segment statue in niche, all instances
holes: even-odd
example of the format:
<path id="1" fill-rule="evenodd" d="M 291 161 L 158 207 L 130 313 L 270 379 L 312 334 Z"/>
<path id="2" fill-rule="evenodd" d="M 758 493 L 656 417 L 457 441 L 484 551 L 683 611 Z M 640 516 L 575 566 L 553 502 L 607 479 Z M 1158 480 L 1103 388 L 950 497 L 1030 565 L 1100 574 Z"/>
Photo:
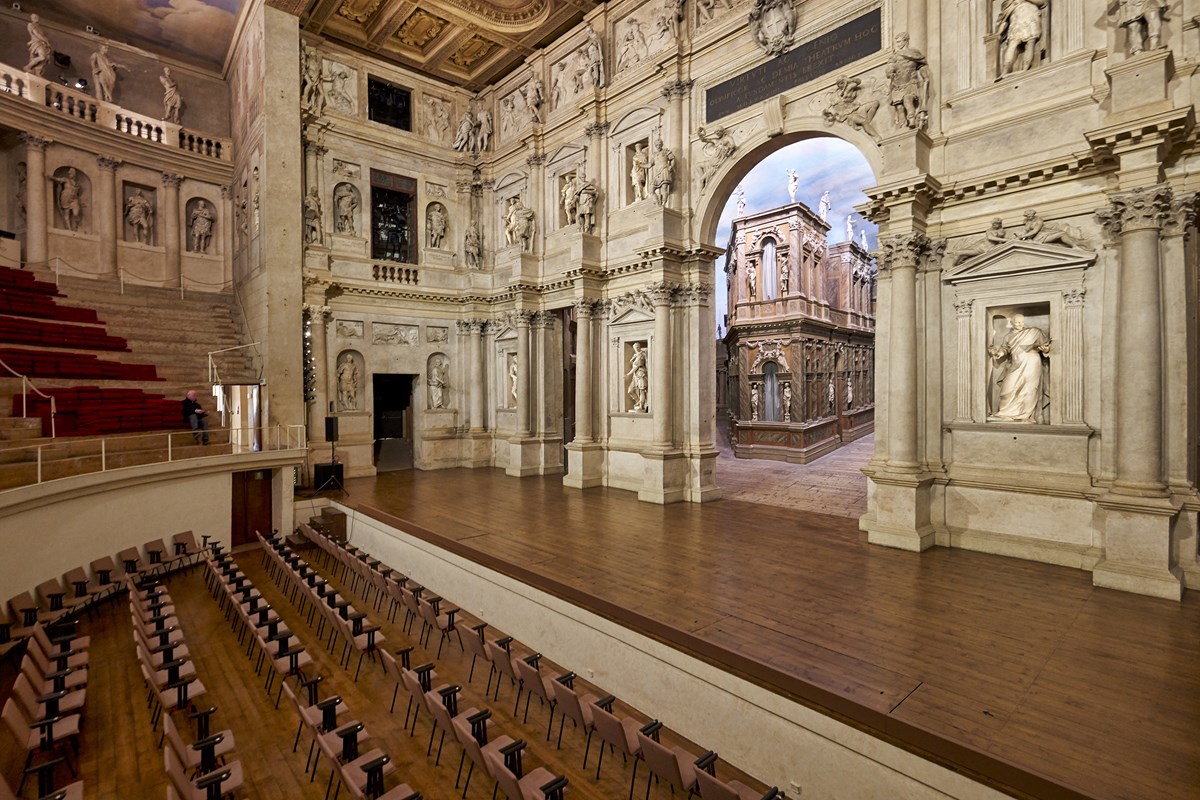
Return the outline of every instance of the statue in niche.
<path id="1" fill-rule="evenodd" d="M 322 237 L 322 205 L 316 187 L 311 187 L 304 199 L 303 208 L 305 243 L 310 244 L 320 244 Z"/>
<path id="2" fill-rule="evenodd" d="M 493 118 L 490 110 L 484 110 L 477 116 L 477 124 L 475 134 L 475 146 L 472 152 L 481 152 L 487 150 L 489 146 L 493 132 Z"/>
<path id="3" fill-rule="evenodd" d="M 516 355 L 513 354 L 508 356 L 508 368 L 507 372 L 509 387 L 509 394 L 511 398 L 510 407 L 516 407 L 518 396 L 518 368 Z"/>
<path id="4" fill-rule="evenodd" d="M 57 177 L 52 178 L 59 188 L 58 205 L 64 226 L 68 231 L 80 231 L 82 219 L 82 207 L 83 203 L 82 188 L 77 178 L 78 174 L 76 168 L 70 167 L 67 172 L 66 176 L 61 178 Z"/>
<path id="5" fill-rule="evenodd" d="M 997 27 L 1002 49 L 1001 64 L 1001 76 L 1020 71 L 1027 71 L 1033 65 L 1043 31 L 1042 20 L 1043 9 L 1047 8 L 1048 0 L 1004 0 L 1002 5 Z"/>
<path id="6" fill-rule="evenodd" d="M 706 163 L 701 166 L 699 177 L 700 187 L 702 191 L 726 160 L 736 152 L 737 147 L 732 137 L 726 128 L 721 127 L 709 133 L 701 126 L 698 130 L 698 136 L 704 144 L 703 151 L 707 158 Z"/>
<path id="7" fill-rule="evenodd" d="M 178 124 L 180 120 L 182 101 L 177 82 L 173 78 L 169 67 L 164 67 L 163 73 L 159 78 L 164 90 L 163 107 L 163 119 Z"/>
<path id="8" fill-rule="evenodd" d="M 543 122 L 543 108 L 545 100 L 545 89 L 543 81 L 534 74 L 522 90 L 526 105 L 529 110 L 532 121 L 539 124 Z"/>
<path id="9" fill-rule="evenodd" d="M 648 54 L 647 42 L 641 28 L 641 24 L 636 17 L 630 17 L 626 25 L 626 29 L 620 43 L 616 63 L 616 68 L 618 72 L 640 63 Z"/>
<path id="10" fill-rule="evenodd" d="M 352 411 L 357 410 L 359 405 L 358 396 L 359 371 L 356 361 L 352 355 L 346 354 L 342 359 L 337 369 L 337 385 L 338 407 L 340 411 Z"/>
<path id="11" fill-rule="evenodd" d="M 754 261 L 751 260 L 747 265 L 746 272 L 748 295 L 749 301 L 755 301 L 757 298 L 757 270 Z"/>
<path id="12" fill-rule="evenodd" d="M 431 364 L 428 377 L 431 409 L 441 409 L 446 407 L 446 392 L 449 388 L 447 374 L 448 361 L 445 357 L 433 359 Z"/>
<path id="13" fill-rule="evenodd" d="M 637 142 L 634 147 L 631 163 L 630 177 L 633 189 L 633 201 L 647 200 L 647 189 L 650 159 L 646 144 L 642 142 Z"/>
<path id="14" fill-rule="evenodd" d="M 505 215 L 505 224 L 506 240 L 509 245 L 520 244 L 523 250 L 527 252 L 531 251 L 534 234 L 535 222 L 535 216 L 533 210 L 523 204 L 518 196 L 509 199 L 509 205 Z"/>
<path id="15" fill-rule="evenodd" d="M 434 203 L 429 206 L 427 214 L 427 223 L 429 247 L 434 248 L 441 248 L 444 238 L 446 230 L 446 215 L 444 209 L 440 203 Z"/>
<path id="16" fill-rule="evenodd" d="M 327 100 L 325 82 L 320 54 L 315 47 L 303 46 L 302 58 L 301 106 L 313 116 L 319 116 L 323 113 Z"/>
<path id="17" fill-rule="evenodd" d="M 749 14 L 748 21 L 750 32 L 755 42 L 770 56 L 777 56 L 787 51 L 793 43 L 796 29 L 796 13 L 791 0 L 755 0 L 754 5 Z"/>
<path id="18" fill-rule="evenodd" d="M 42 76 L 46 64 L 50 62 L 53 54 L 53 49 L 49 40 L 40 27 L 40 17 L 36 14 L 31 14 L 26 28 L 30 38 L 28 43 L 29 61 L 24 67 L 24 71 L 38 76 Z"/>
<path id="19" fill-rule="evenodd" d="M 589 23 L 586 27 L 587 40 L 583 47 L 584 59 L 587 67 L 586 72 L 595 88 L 603 88 L 606 84 L 605 70 L 602 50 L 599 36 Z"/>
<path id="20" fill-rule="evenodd" d="M 437 142 L 443 142 L 448 134 L 450 121 L 449 117 L 448 104 L 436 98 L 430 97 L 426 99 L 426 137 Z"/>
<path id="21" fill-rule="evenodd" d="M 998 406 L 988 420 L 1034 423 L 1045 422 L 1049 402 L 1047 386 L 1047 368 L 1046 357 L 1050 350 L 1052 342 L 1040 328 L 1026 327 L 1024 314 L 1013 314 L 1009 321 L 1009 331 L 1001 346 L 989 346 L 988 352 L 1000 368 L 999 376 L 996 380 L 999 388 Z"/>
<path id="22" fill-rule="evenodd" d="M 779 272 L 780 295 L 784 296 L 789 293 L 790 277 L 790 269 L 787 263 L 783 262 L 780 267 Z"/>
<path id="23" fill-rule="evenodd" d="M 826 190 L 820 198 L 819 209 L 819 217 L 823 222 L 827 220 L 831 207 L 830 192 Z"/>
<path id="24" fill-rule="evenodd" d="M 464 236 L 464 251 L 466 263 L 469 269 L 480 269 L 482 265 L 482 245 L 480 232 L 476 221 L 472 220 L 469 224 L 466 232 Z"/>
<path id="25" fill-rule="evenodd" d="M 576 222 L 577 210 L 577 200 L 578 196 L 577 187 L 577 180 L 575 174 L 568 174 L 565 179 L 563 186 L 560 192 L 560 197 L 563 211 L 568 224 L 573 224 Z"/>
<path id="26" fill-rule="evenodd" d="M 675 157 L 669 148 L 664 147 L 661 137 L 655 140 L 655 148 L 650 165 L 650 175 L 649 179 L 651 192 L 657 204 L 663 207 L 667 206 L 674 181 Z"/>
<path id="27" fill-rule="evenodd" d="M 927 59 L 918 49 L 909 47 L 910 37 L 905 31 L 895 35 L 893 53 L 887 64 L 885 74 L 889 81 L 889 103 L 893 110 L 893 125 L 897 128 L 906 127 L 916 130 L 924 129 L 927 125 L 930 82 L 930 74 Z"/>
<path id="28" fill-rule="evenodd" d="M 750 395 L 751 417 L 751 421 L 758 421 L 760 416 L 760 392 L 758 383 L 750 383 Z"/>
<path id="29" fill-rule="evenodd" d="M 107 44 L 101 44 L 90 59 L 93 80 L 97 99 L 111 103 L 116 85 L 118 68 L 128 71 L 128 68 L 112 61 L 108 54 L 109 49 Z"/>
<path id="30" fill-rule="evenodd" d="M 353 236 L 357 235 L 355 215 L 359 205 L 359 200 L 354 187 L 349 184 L 342 183 L 335 189 L 334 198 L 335 216 L 335 228 L 338 233 Z"/>
<path id="31" fill-rule="evenodd" d="M 469 108 L 463 114 L 458 125 L 456 137 L 453 143 L 453 148 L 458 151 L 463 152 L 471 150 L 475 142 L 475 130 L 477 125 L 474 114 Z"/>
<path id="32" fill-rule="evenodd" d="M 20 223 L 23 225 L 27 217 L 27 166 L 25 162 L 19 162 L 17 165 L 17 191 L 16 195 L 17 209 L 17 216 Z"/>
<path id="33" fill-rule="evenodd" d="M 506 140 L 512 139 L 515 135 L 518 129 L 518 122 L 516 117 L 515 98 L 511 95 L 501 100 L 500 117 L 500 129 L 502 137 Z"/>
<path id="34" fill-rule="evenodd" d="M 830 377 L 827 394 L 827 400 L 828 414 L 831 415 L 835 412 L 836 406 L 836 393 L 835 380 L 831 377 Z"/>
<path id="35" fill-rule="evenodd" d="M 852 408 L 853 404 L 853 381 L 848 376 L 845 386 L 845 407 L 848 409 Z"/>
<path id="36" fill-rule="evenodd" d="M 787 423 L 792 421 L 791 420 L 792 391 L 790 382 L 786 381 L 782 383 L 782 397 L 781 401 L 783 422 Z"/>
<path id="37" fill-rule="evenodd" d="M 1144 51 L 1162 49 L 1161 34 L 1162 22 L 1167 9 L 1167 0 L 1120 0 L 1119 7 L 1118 25 L 1127 29 L 1127 47 L 1129 55 L 1135 55 Z"/>
<path id="38" fill-rule="evenodd" d="M 207 254 L 210 243 L 214 221 L 213 211 L 205 199 L 199 199 L 189 218 L 189 228 L 191 236 L 191 248 L 192 252 Z"/>
<path id="39" fill-rule="evenodd" d="M 873 138 L 878 139 L 879 135 L 872 122 L 880 106 L 879 101 L 871 98 L 860 99 L 863 89 L 863 80 L 858 77 L 840 77 L 837 81 L 835 89 L 830 93 L 827 107 L 821 112 L 827 127 L 837 123 L 843 123 L 857 130 L 863 131 Z"/>
<path id="40" fill-rule="evenodd" d="M 133 230 L 135 241 L 144 244 L 152 244 L 152 235 L 154 210 L 150 202 L 144 195 L 141 189 L 135 189 L 125 203 L 125 216 L 127 222 Z"/>
<path id="41" fill-rule="evenodd" d="M 1015 238 L 1023 240 L 1062 245 L 1075 248 L 1087 248 L 1088 243 L 1080 232 L 1067 226 L 1061 226 L 1043 221 L 1035 210 L 1029 209 L 1024 214 L 1024 226 L 1016 231 Z"/>
<path id="42" fill-rule="evenodd" d="M 587 233 L 592 233 L 595 227 L 595 208 L 598 192 L 595 184 L 586 177 L 584 165 L 581 164 L 576 179 L 576 220 L 582 232 Z"/>
<path id="43" fill-rule="evenodd" d="M 632 401 L 631 411 L 636 412 L 648 412 L 648 383 L 647 354 L 641 343 L 635 342 L 632 346 L 632 351 L 630 357 L 630 368 L 626 375 L 629 380 L 627 392 Z"/>
<path id="44" fill-rule="evenodd" d="M 787 170 L 788 184 L 788 191 L 790 198 L 790 202 L 795 203 L 796 201 L 796 194 L 798 187 L 798 174 L 794 169 L 790 168 Z"/>

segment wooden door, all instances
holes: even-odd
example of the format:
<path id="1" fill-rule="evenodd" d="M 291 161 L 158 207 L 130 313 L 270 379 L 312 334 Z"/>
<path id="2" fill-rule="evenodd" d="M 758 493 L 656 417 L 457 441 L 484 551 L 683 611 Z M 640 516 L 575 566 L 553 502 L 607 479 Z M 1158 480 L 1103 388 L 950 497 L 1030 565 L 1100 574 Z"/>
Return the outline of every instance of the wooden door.
<path id="1" fill-rule="evenodd" d="M 233 547 L 256 542 L 255 531 L 259 531 L 268 536 L 272 529 L 272 470 L 254 470 L 233 473 L 231 537 Z"/>

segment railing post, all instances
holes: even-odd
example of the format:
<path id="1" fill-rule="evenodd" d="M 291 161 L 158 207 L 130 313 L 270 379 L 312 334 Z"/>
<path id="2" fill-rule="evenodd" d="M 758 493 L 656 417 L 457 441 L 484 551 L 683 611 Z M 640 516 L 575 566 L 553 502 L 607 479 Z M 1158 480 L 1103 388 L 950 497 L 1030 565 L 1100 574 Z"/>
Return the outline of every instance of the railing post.
<path id="1" fill-rule="evenodd" d="M 37 448 L 37 482 L 39 485 L 42 481 L 42 454 L 43 446 L 39 445 Z"/>
<path id="2" fill-rule="evenodd" d="M 51 417 L 51 439 L 56 438 L 56 397 L 52 396 L 50 397 Z"/>
<path id="3" fill-rule="evenodd" d="M 101 439 L 101 472 L 106 472 L 106 439 Z"/>
<path id="4" fill-rule="evenodd" d="M 118 269 L 119 275 L 119 280 L 120 294 L 124 296 L 125 286 L 124 273 L 124 269 L 123 265 Z"/>
<path id="5" fill-rule="evenodd" d="M 22 374 L 22 418 L 27 418 L 28 378 Z"/>
<path id="6" fill-rule="evenodd" d="M 59 256 L 54 256 L 55 266 L 55 283 L 56 287 L 59 286 L 60 275 L 61 257 Z"/>
<path id="7" fill-rule="evenodd" d="M 168 440 L 168 463 L 173 460 L 172 451 L 173 435 L 170 433 L 167 434 Z"/>

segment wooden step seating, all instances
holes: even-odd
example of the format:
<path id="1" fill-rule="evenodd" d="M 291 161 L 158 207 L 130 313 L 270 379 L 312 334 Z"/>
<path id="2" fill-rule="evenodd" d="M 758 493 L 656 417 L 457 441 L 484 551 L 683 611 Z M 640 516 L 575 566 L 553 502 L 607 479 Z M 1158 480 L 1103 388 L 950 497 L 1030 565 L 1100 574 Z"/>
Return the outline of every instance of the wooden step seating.
<path id="1" fill-rule="evenodd" d="M 178 428 L 182 426 L 181 406 L 179 400 L 169 400 L 162 395 L 148 393 L 139 389 L 101 388 L 93 385 L 67 388 L 50 388 L 44 392 L 54 397 L 57 404 L 56 431 L 58 436 L 86 436 Z M 50 427 L 50 401 L 30 392 L 25 398 L 28 415 L 43 418 L 44 432 L 48 434 Z M 13 412 L 19 415 L 21 408 L 21 397 L 14 397 Z"/>
<path id="2" fill-rule="evenodd" d="M 101 359 L 94 354 L 45 350 L 37 350 L 0 347 L 0 358 L 14 370 L 32 378 L 107 379 L 145 382 L 161 380 L 154 365 L 144 364 L 131 364 Z"/>

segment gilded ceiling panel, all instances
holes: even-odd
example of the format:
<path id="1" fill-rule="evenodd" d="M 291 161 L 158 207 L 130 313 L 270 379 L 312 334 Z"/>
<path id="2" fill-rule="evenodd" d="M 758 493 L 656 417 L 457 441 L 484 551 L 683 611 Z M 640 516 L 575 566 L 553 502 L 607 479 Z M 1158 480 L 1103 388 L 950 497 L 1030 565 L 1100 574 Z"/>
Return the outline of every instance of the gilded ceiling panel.
<path id="1" fill-rule="evenodd" d="M 421 50 L 440 36 L 449 22 L 422 9 L 418 8 L 404 21 L 396 32 L 396 38 L 404 45 Z"/>
<path id="2" fill-rule="evenodd" d="M 451 55 L 449 60 L 456 65 L 467 71 L 473 70 L 474 66 L 484 59 L 496 50 L 498 44 L 476 34 L 455 52 Z"/>

